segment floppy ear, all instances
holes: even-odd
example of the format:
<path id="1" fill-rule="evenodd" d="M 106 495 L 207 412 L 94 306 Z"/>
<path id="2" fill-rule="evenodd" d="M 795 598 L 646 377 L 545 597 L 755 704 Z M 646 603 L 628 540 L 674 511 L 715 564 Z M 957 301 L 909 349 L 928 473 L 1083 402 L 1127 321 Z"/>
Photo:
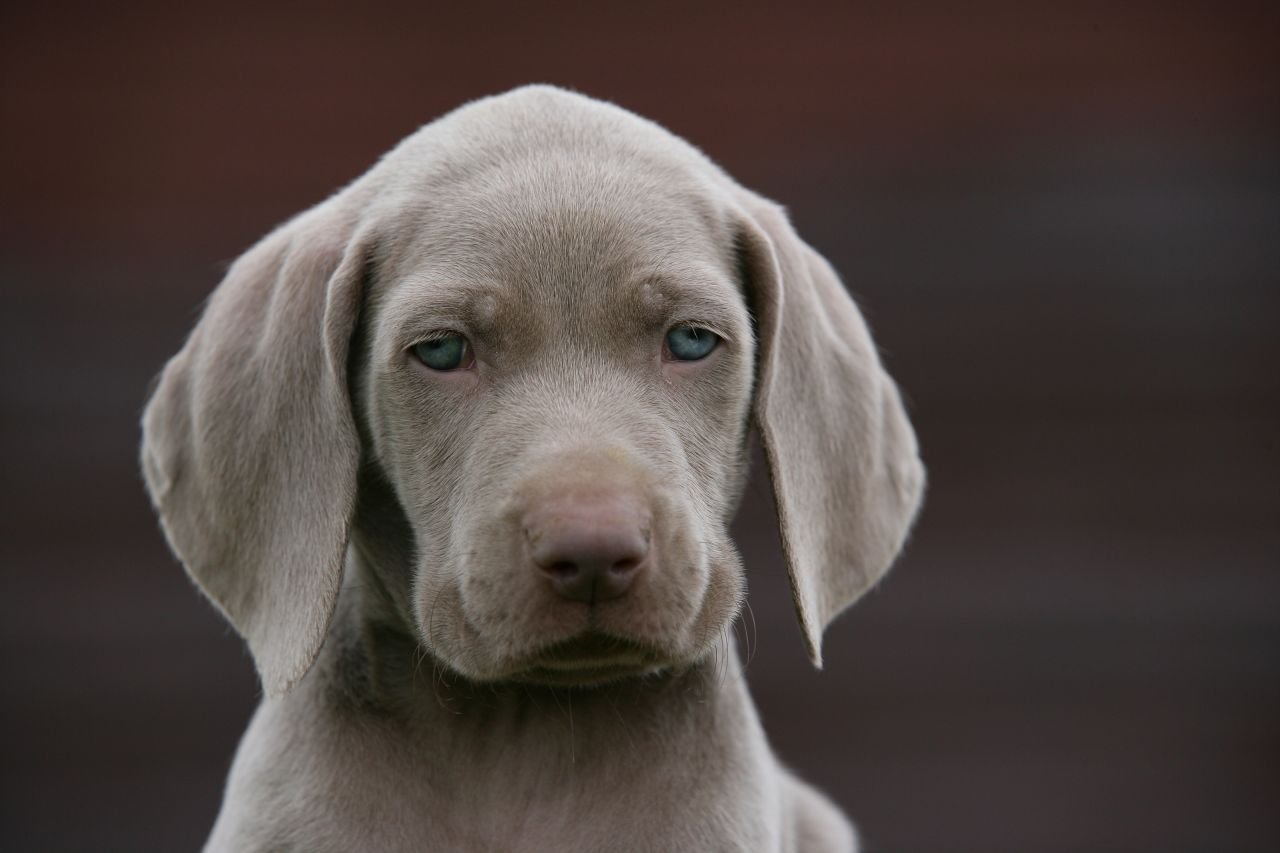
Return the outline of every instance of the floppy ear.
<path id="1" fill-rule="evenodd" d="M 346 368 L 349 343 L 360 305 L 366 253 L 353 237 L 354 219 L 333 199 L 279 228 L 237 260 L 215 292 L 183 349 L 167 364 L 145 411 L 141 457 L 146 484 L 170 545 L 194 580 L 247 641 L 268 695 L 281 695 L 307 672 L 323 641 L 339 589 L 354 498 L 360 447 L 348 396 Z"/>
<path id="2" fill-rule="evenodd" d="M 777 206 L 752 198 L 739 238 L 741 259 L 757 319 L 759 343 L 755 415 L 772 481 L 792 592 L 810 659 L 821 668 L 821 636 L 827 624 L 885 575 L 902 546 L 921 501 L 925 478 L 914 435 L 896 386 L 881 365 L 864 320 L 829 264 L 798 237 Z"/>

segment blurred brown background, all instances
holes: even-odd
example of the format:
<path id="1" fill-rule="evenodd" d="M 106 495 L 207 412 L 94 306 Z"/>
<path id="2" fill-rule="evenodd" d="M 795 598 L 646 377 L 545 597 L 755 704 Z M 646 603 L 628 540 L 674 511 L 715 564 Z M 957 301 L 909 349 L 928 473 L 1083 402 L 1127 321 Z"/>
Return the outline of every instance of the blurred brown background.
<path id="1" fill-rule="evenodd" d="M 765 489 L 757 480 L 739 525 L 757 627 L 750 679 L 776 749 L 858 819 L 869 851 L 1272 851 L 1280 849 L 1280 119 L 1280 17 L 1273 3 L 779 5 L 723 4 L 392 4 L 336 6 L 6 3 L 0 13 L 0 192 L 1 511 L 0 848 L 37 851 L 195 850 L 212 822 L 225 772 L 258 690 L 246 652 L 168 556 L 135 472 L 136 423 L 149 381 L 179 345 L 226 263 L 277 222 L 323 198 L 417 126 L 468 99 L 532 81 L 554 82 L 623 104 L 692 140 L 744 182 L 789 205 L 801 232 L 843 271 L 908 397 L 933 481 L 913 545 L 887 582 L 829 632 L 825 673 L 809 672 L 791 616 Z"/>

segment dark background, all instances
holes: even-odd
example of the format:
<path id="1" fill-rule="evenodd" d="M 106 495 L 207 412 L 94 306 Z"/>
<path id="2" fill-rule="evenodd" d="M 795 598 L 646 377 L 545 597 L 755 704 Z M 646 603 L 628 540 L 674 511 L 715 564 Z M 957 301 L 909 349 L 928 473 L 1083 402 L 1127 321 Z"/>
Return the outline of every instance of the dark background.
<path id="1" fill-rule="evenodd" d="M 885 583 L 828 632 L 825 673 L 808 670 L 786 592 L 765 487 L 757 478 L 738 528 L 750 574 L 756 629 L 750 679 L 772 741 L 784 759 L 830 792 L 860 824 L 868 851 L 1272 851 L 1280 849 L 1280 174 L 1280 17 L 1274 4 L 887 4 L 882 7 L 724 4 L 278 6 L 8 3 L 0 13 L 0 354 L 0 496 L 0 722 L 0 847 L 29 851 L 194 850 L 212 823 L 228 763 L 257 696 L 249 657 L 167 553 L 136 475 L 137 420 L 149 381 L 180 344 L 226 263 L 276 223 L 323 198 L 417 126 L 468 99 L 532 81 L 551 81 L 620 103 L 692 140 L 748 185 L 789 205 L 800 231 L 844 272 L 910 402 L 932 483 L 911 548 Z"/>

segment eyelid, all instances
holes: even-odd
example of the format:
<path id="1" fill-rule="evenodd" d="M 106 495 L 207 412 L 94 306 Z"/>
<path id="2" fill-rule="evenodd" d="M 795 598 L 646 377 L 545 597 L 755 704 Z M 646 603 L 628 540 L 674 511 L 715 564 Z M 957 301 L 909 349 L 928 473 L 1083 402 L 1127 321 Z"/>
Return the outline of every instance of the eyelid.
<path id="1" fill-rule="evenodd" d="M 472 340 L 466 333 L 450 328 L 443 328 L 429 331 L 412 339 L 404 348 L 411 350 L 420 344 L 435 341 L 442 340 L 449 337 L 461 337 L 470 345 Z"/>
<path id="2" fill-rule="evenodd" d="M 679 320 L 670 324 L 668 330 L 681 327 L 692 327 L 702 329 L 709 331 L 718 337 L 723 341 L 728 342 L 732 341 L 732 337 L 715 322 L 701 319 L 689 319 L 687 320 Z"/>

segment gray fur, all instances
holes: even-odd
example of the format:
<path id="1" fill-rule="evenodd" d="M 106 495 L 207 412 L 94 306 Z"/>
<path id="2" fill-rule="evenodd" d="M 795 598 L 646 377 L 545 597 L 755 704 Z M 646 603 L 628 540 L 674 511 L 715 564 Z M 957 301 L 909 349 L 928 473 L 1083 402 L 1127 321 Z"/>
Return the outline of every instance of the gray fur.
<path id="1" fill-rule="evenodd" d="M 815 666 L 825 625 L 881 577 L 901 547 L 922 496 L 924 477 L 909 421 L 858 312 L 828 265 L 796 236 L 779 208 L 740 187 L 691 146 L 626 110 L 540 85 L 475 102 L 419 130 L 352 185 L 268 235 L 232 267 L 182 351 L 169 362 L 144 417 L 143 469 L 167 538 L 192 577 L 248 642 L 267 694 L 240 746 L 208 850 L 852 851 L 853 827 L 825 798 L 790 775 L 772 755 L 746 690 L 729 632 L 745 591 L 739 557 L 726 531 L 745 484 L 747 432 L 753 418 L 766 448 L 798 616 Z M 652 518 L 652 560 L 625 597 L 593 603 L 560 600 L 528 565 L 519 520 L 530 505 L 603 485 L 638 497 Z M 408 354 L 424 334 L 444 329 L 465 333 L 475 346 L 476 369 L 433 374 Z M 702 362 L 678 363 L 660 357 L 665 330 L 691 320 L 715 330 L 725 342 Z M 607 634 L 607 669 L 546 672 L 546 657 Z"/>

